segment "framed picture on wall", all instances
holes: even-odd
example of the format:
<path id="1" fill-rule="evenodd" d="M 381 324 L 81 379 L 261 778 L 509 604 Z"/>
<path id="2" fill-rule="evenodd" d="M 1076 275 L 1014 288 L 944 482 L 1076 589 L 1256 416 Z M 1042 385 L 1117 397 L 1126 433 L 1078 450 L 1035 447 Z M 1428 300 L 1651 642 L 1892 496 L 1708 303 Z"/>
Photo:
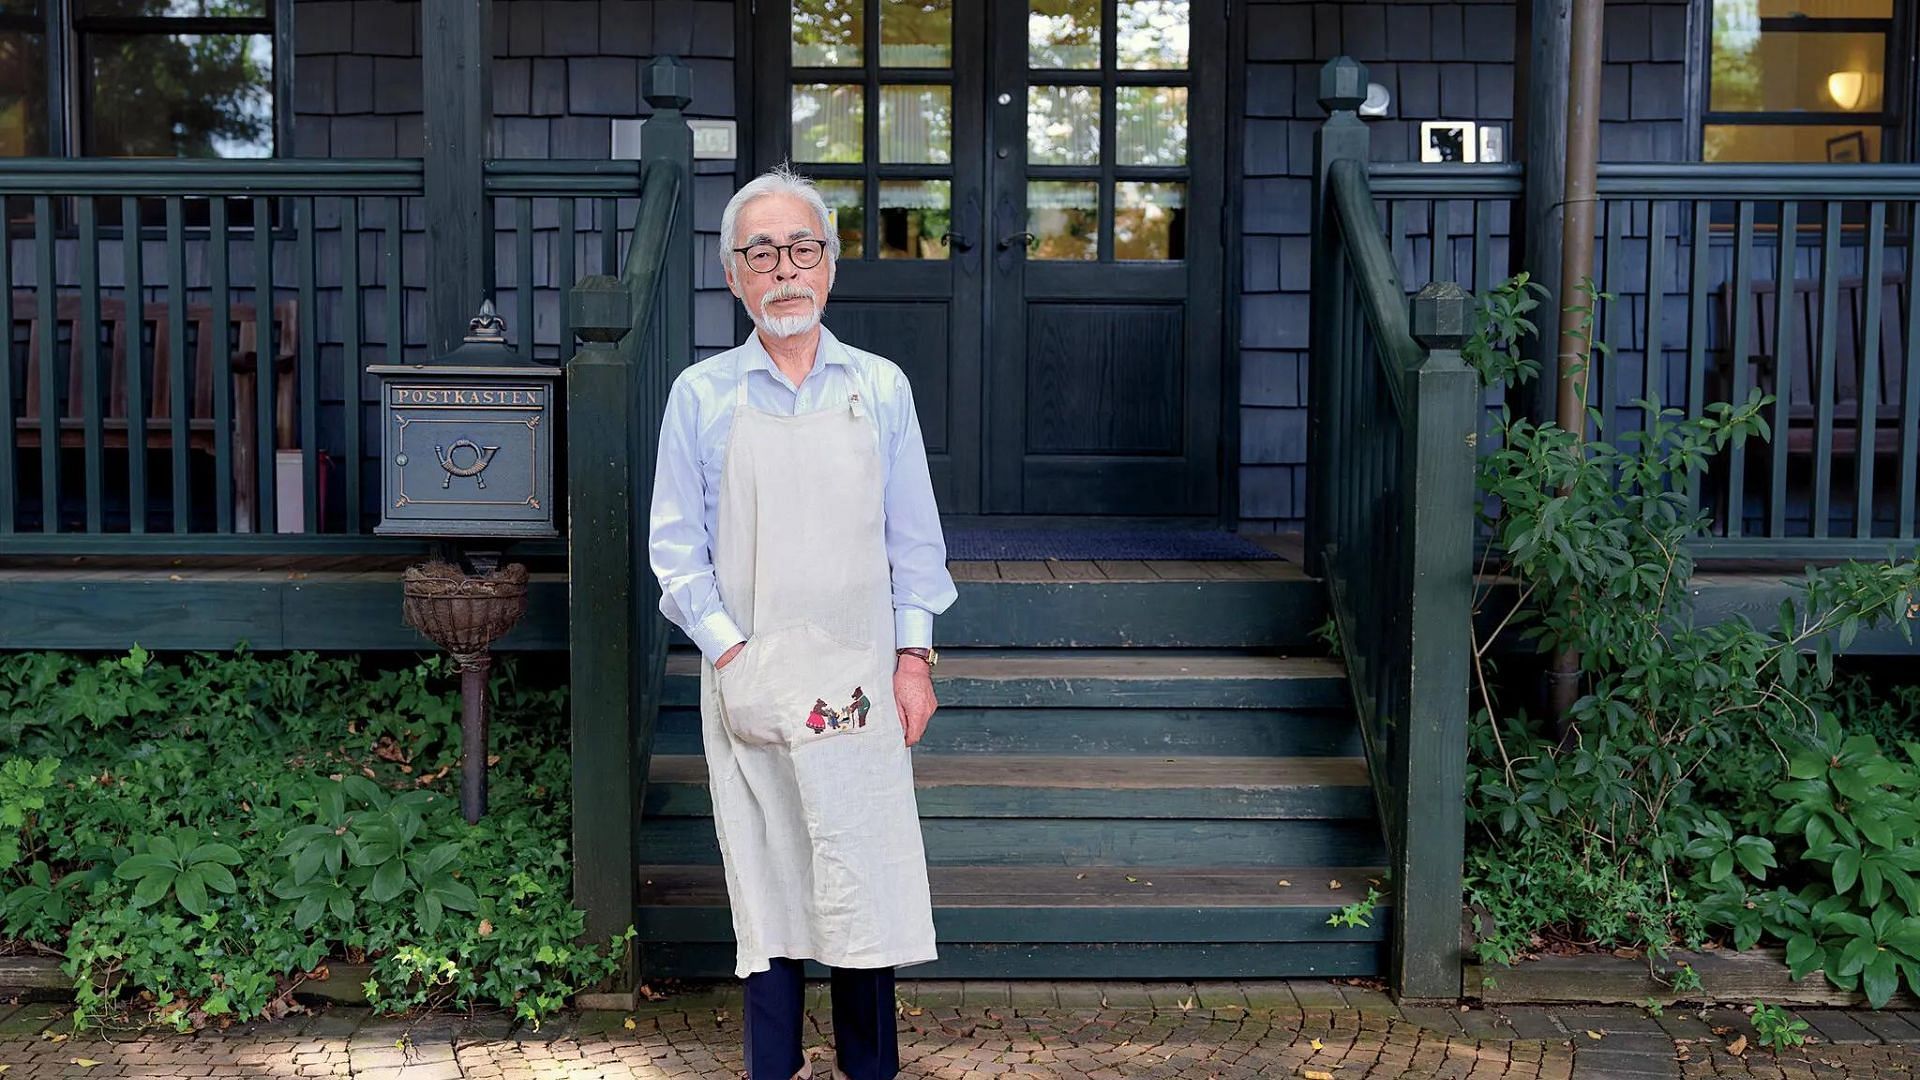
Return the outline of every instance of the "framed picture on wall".
<path id="1" fill-rule="evenodd" d="M 1863 163 L 1866 158 L 1866 145 L 1863 132 L 1853 131 L 1826 140 L 1827 162 L 1832 163 Z"/>
<path id="2" fill-rule="evenodd" d="M 1470 121 L 1433 120 L 1422 122 L 1420 128 L 1420 161 L 1427 162 L 1472 163 L 1477 160 L 1476 122 Z"/>

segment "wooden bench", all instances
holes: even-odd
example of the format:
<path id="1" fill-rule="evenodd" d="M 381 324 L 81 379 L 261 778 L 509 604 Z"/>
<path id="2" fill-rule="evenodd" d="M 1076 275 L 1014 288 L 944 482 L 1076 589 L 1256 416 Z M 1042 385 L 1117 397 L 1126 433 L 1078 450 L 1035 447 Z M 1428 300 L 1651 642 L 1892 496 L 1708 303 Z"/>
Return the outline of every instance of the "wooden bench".
<path id="1" fill-rule="evenodd" d="M 1907 326 L 1908 282 L 1903 274 L 1886 274 L 1880 279 L 1880 341 L 1872 372 L 1867 371 L 1865 319 L 1869 290 L 1862 277 L 1846 275 L 1837 282 L 1831 448 L 1835 454 L 1857 454 L 1861 439 L 1861 386 L 1871 377 L 1874 406 L 1873 454 L 1877 457 L 1898 455 Z M 1819 433 L 1819 383 L 1823 330 L 1820 323 L 1823 281 L 1801 277 L 1792 282 L 1791 332 L 1783 343 L 1778 332 L 1778 288 L 1774 279 L 1757 279 L 1748 285 L 1752 298 L 1747 385 L 1775 395 L 1779 358 L 1784 351 L 1791 371 L 1786 410 L 1786 432 L 1774 431 L 1774 439 L 1785 438 L 1790 456 L 1811 456 Z M 1723 346 L 1719 361 L 1709 373 L 1708 400 L 1723 401 L 1732 399 L 1734 369 L 1727 359 L 1732 350 L 1737 290 L 1729 284 L 1718 291 Z M 1770 423 L 1775 416 L 1770 406 L 1765 414 Z"/>
<path id="2" fill-rule="evenodd" d="M 217 330 L 212 305 L 194 304 L 185 308 L 190 359 L 187 373 L 186 436 L 189 449 L 208 454 L 215 453 L 214 348 L 221 342 L 237 343 L 228 360 L 233 374 L 231 408 L 233 426 L 231 456 L 237 528 L 251 527 L 259 479 L 256 399 L 260 322 L 252 304 L 231 304 L 226 334 Z M 106 448 L 128 449 L 130 436 L 129 357 L 142 359 L 150 339 L 153 363 L 141 386 L 146 424 L 143 440 L 147 449 L 170 449 L 174 439 L 174 368 L 170 305 L 162 301 L 142 304 L 137 325 L 122 298 L 102 297 L 99 301 L 103 385 L 102 443 Z M 53 334 L 55 345 L 56 442 L 60 447 L 84 447 L 88 414 L 84 375 L 80 296 L 68 292 L 58 296 L 53 320 L 40 318 L 38 294 L 18 289 L 12 295 L 13 326 L 6 332 L 9 351 L 18 337 L 15 327 L 25 324 L 26 348 L 22 394 L 15 411 L 14 442 L 20 448 L 40 448 L 45 427 L 41 411 L 43 334 Z M 291 300 L 274 304 L 275 447 L 295 448 L 298 335 L 298 306 Z"/>

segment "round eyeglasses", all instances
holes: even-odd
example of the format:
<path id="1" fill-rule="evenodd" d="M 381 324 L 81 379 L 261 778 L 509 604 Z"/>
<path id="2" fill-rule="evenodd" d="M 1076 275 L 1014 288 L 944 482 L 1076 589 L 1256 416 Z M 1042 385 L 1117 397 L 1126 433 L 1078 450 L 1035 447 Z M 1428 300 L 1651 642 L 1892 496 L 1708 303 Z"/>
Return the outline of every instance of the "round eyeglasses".
<path id="1" fill-rule="evenodd" d="M 794 267 L 798 269 L 809 269 L 819 264 L 825 252 L 825 242 L 813 239 L 806 239 L 783 245 L 760 243 L 732 250 L 744 256 L 747 266 L 758 273 L 764 274 L 773 272 L 779 264 L 781 253 L 785 252 Z"/>

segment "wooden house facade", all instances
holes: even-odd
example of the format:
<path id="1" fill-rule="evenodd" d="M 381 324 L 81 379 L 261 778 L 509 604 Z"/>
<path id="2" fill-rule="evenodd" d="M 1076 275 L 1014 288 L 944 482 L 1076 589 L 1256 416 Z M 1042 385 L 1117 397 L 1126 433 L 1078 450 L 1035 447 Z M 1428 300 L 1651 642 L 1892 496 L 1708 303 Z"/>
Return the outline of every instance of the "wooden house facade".
<path id="1" fill-rule="evenodd" d="M 657 621 L 637 537 L 664 381 L 747 333 L 714 254 L 723 204 L 738 184 L 783 160 L 818 179 L 844 246 L 827 324 L 911 375 L 942 507 L 957 522 L 1176 526 L 1272 535 L 1282 560 L 981 563 L 958 566 L 963 598 L 942 622 L 944 722 L 923 760 L 922 807 L 951 976 L 1390 974 L 1418 997 L 1457 987 L 1458 800 L 1465 713 L 1458 621 L 1472 584 L 1471 439 L 1503 391 L 1472 386 L 1457 357 L 1467 300 L 1520 268 L 1557 280 L 1571 27 L 1567 0 L 240 0 L 219 4 L 25 0 L 0 5 L 0 315 L 0 648 L 417 648 L 398 616 L 397 572 L 426 546 L 379 535 L 379 414 L 367 364 L 424 359 L 450 347 L 481 296 L 496 301 L 517 349 L 569 367 L 568 535 L 512 549 L 535 568 L 533 612 L 503 648 L 569 652 L 576 685 L 578 886 L 597 930 L 639 922 L 638 971 L 724 971 L 730 938 L 699 757 L 691 659 Z M 1920 297 L 1909 270 L 1916 205 L 1915 15 L 1900 0 L 1614 0 L 1603 6 L 1594 271 L 1608 356 L 1591 397 L 1609 432 L 1642 424 L 1646 398 L 1691 410 L 1757 389 L 1778 395 L 1772 443 L 1735 451 L 1695 493 L 1714 518 L 1705 557 L 1800 562 L 1911 550 L 1920 482 Z M 1328 613 L 1381 639 L 1341 664 L 1306 654 Z M 1390 906 L 1370 927 L 1331 928 L 1325 917 L 1391 869 Z M 1731 580 L 1702 599 L 1709 612 L 1771 605 L 1769 587 Z"/>

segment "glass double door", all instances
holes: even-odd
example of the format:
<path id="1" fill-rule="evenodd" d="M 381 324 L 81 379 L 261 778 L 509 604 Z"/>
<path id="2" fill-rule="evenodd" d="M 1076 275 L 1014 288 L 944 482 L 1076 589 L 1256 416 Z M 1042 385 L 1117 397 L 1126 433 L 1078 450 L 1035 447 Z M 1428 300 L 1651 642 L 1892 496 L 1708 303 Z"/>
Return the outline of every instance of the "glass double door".
<path id="1" fill-rule="evenodd" d="M 834 215 L 843 253 L 825 321 L 843 340 L 894 359 L 911 377 L 942 507 L 956 513 L 1211 515 L 1220 508 L 1223 106 L 1221 0 L 773 0 L 761 0 L 756 22 L 756 165 L 788 160 L 816 180 Z"/>

